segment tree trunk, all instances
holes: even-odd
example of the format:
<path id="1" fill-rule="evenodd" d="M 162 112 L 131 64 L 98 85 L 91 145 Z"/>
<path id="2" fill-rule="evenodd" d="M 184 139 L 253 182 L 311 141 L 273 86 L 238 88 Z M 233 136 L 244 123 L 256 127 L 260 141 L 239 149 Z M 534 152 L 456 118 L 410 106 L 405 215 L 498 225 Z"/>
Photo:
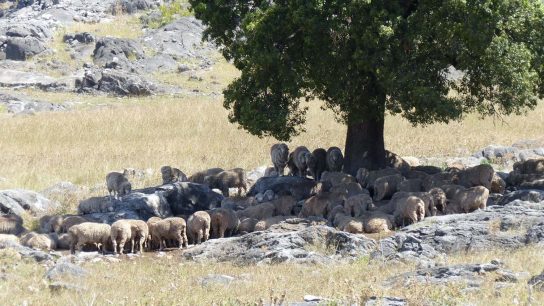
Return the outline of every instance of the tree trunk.
<path id="1" fill-rule="evenodd" d="M 384 116 L 383 114 L 378 118 L 348 124 L 345 149 L 344 172 L 354 176 L 359 168 L 366 168 L 370 170 L 385 168 L 386 162 L 386 155 L 384 141 Z"/>

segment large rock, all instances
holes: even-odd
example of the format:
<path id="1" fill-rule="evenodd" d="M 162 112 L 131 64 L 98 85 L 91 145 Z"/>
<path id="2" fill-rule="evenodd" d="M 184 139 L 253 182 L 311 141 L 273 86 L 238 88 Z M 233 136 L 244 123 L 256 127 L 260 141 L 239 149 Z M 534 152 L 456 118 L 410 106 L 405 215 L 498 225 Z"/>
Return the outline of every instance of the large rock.
<path id="1" fill-rule="evenodd" d="M 5 190 L 0 192 L 0 210 L 2 213 L 21 215 L 25 210 L 35 215 L 43 214 L 58 207 L 58 203 L 51 201 L 40 194 L 33 191 L 25 190 Z"/>
<path id="2" fill-rule="evenodd" d="M 102 71 L 102 75 L 98 85 L 98 90 L 104 92 L 116 94 L 122 96 L 144 96 L 153 94 L 157 87 L 151 82 L 139 75 L 112 69 L 106 69 Z"/>
<path id="3" fill-rule="evenodd" d="M 138 59 L 143 59 L 145 55 L 143 50 L 139 43 L 133 40 L 108 37 L 101 37 L 96 43 L 93 55 L 95 64 L 104 68 L 116 68 L 129 69 L 131 66 L 131 59 L 137 60 Z"/>
<path id="4" fill-rule="evenodd" d="M 54 88 L 62 87 L 64 85 L 57 82 L 54 78 L 35 72 L 28 72 L 9 69 L 0 69 L 0 86 L 5 87 L 34 87 L 46 90 Z"/>
<path id="5" fill-rule="evenodd" d="M 115 3 L 111 6 L 111 12 L 113 15 L 125 13 L 129 14 L 133 14 L 137 12 L 151 9 L 156 7 L 156 2 L 149 0 L 122 0 Z"/>
<path id="6" fill-rule="evenodd" d="M 522 201 L 538 203 L 544 201 L 544 190 L 535 190 L 527 189 L 525 190 L 520 190 L 508 193 L 504 195 L 498 203 L 498 205 L 505 205 L 512 202 L 516 200 L 520 200 Z"/>
<path id="7" fill-rule="evenodd" d="M 48 102 L 38 101 L 30 99 L 24 96 L 17 96 L 1 93 L 0 94 L 0 105 L 4 105 L 9 113 L 15 114 L 24 113 L 28 114 L 31 113 L 46 111 L 64 111 L 70 108 L 70 106 L 61 104 L 57 104 Z"/>
<path id="8" fill-rule="evenodd" d="M 23 61 L 43 52 L 47 49 L 44 42 L 34 37 L 24 37 L 26 38 L 18 37 L 13 37 L 8 39 L 7 38 L 5 50 L 6 59 L 13 60 Z"/>
<path id="9" fill-rule="evenodd" d="M 495 249 L 517 249 L 529 244 L 540 243 L 544 242 L 544 202 L 535 203 L 516 200 L 503 206 L 493 206 L 468 214 L 458 214 L 426 218 L 421 222 L 404 228 L 392 236 L 381 240 L 378 250 L 371 255 L 376 258 L 405 261 L 403 260 L 413 261 L 424 266 L 431 266 L 444 254 Z"/>
<path id="10" fill-rule="evenodd" d="M 183 256 L 187 259 L 199 261 L 214 260 L 220 262 L 227 261 L 243 265 L 248 264 L 289 262 L 290 263 L 331 263 L 340 259 L 352 259 L 369 254 L 376 246 L 376 242 L 363 236 L 346 233 L 327 226 L 311 226 L 297 231 L 283 232 L 278 232 L 273 229 L 265 231 L 250 233 L 243 236 L 209 240 L 184 252 Z"/>
<path id="11" fill-rule="evenodd" d="M 176 215 L 189 215 L 200 210 L 208 210 L 221 207 L 221 203 L 224 198 L 221 194 L 216 193 L 204 185 L 186 182 L 176 182 L 178 183 L 164 185 L 159 187 L 160 192 L 163 194 L 169 204 L 173 214 Z"/>
<path id="12" fill-rule="evenodd" d="M 69 279 L 76 278 L 80 278 L 89 275 L 87 271 L 79 266 L 66 261 L 61 261 L 56 264 L 47 270 L 45 274 L 45 278 L 51 281 L 56 281 Z"/>
<path id="13" fill-rule="evenodd" d="M 263 194 L 269 190 L 273 191 L 275 194 L 286 195 L 292 195 L 298 201 L 308 198 L 315 193 L 316 182 L 310 179 L 294 176 L 283 176 L 279 177 L 263 177 L 257 180 L 257 182 L 252 186 L 246 196 L 255 196 L 258 194 Z"/>
<path id="14" fill-rule="evenodd" d="M 27 258 L 35 260 L 39 262 L 47 261 L 52 259 L 52 256 L 42 251 L 36 250 L 23 246 L 17 242 L 11 241 L 0 241 L 0 249 L 12 249 L 18 253 L 23 258 Z"/>

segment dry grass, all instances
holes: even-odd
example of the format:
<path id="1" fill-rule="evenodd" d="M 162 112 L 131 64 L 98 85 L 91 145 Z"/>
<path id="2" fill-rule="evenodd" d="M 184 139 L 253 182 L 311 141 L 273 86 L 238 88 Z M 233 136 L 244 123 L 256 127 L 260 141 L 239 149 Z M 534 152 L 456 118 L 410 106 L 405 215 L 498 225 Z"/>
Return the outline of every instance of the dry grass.
<path id="1" fill-rule="evenodd" d="M 134 14 L 132 15 L 120 15 L 108 22 L 92 23 L 93 24 L 85 23 L 76 23 L 66 28 L 66 33 L 88 32 L 98 36 L 108 36 L 122 38 L 134 39 L 143 35 L 139 18 L 141 14 Z"/>
<path id="2" fill-rule="evenodd" d="M 395 296 L 407 298 L 410 305 L 456 305 L 460 304 L 483 305 L 497 305 L 528 304 L 530 298 L 534 302 L 544 300 L 544 292 L 534 292 L 529 296 L 526 279 L 522 279 L 510 287 L 497 291 L 494 286 L 497 275 L 489 274 L 481 290 L 476 292 L 463 292 L 463 284 L 451 284 L 440 286 L 428 284 L 396 285 L 390 288 L 381 285 L 386 279 L 415 269 L 412 265 L 398 264 L 394 265 L 368 261 L 364 258 L 353 263 L 321 266 L 283 264 L 258 266 L 234 266 L 228 263 L 197 263 L 181 260 L 177 252 L 168 253 L 165 257 L 158 258 L 154 253 L 147 253 L 142 257 L 117 263 L 88 263 L 83 266 L 91 273 L 87 278 L 71 282 L 83 288 L 80 292 L 71 291 L 51 292 L 43 278 L 45 268 L 32 262 L 16 260 L 16 255 L 4 250 L 0 252 L 0 262 L 7 281 L 0 282 L 0 299 L 14 304 L 48 305 L 52 304 L 91 305 L 113 304 L 118 305 L 213 305 L 254 305 L 262 300 L 266 303 L 281 299 L 285 293 L 284 301 L 301 301 L 304 295 L 316 295 L 339 301 L 358 303 L 371 296 Z M 531 275 L 539 274 L 544 265 L 543 248 L 531 247 L 511 252 L 491 250 L 485 253 L 456 255 L 449 258 L 450 264 L 463 263 L 487 263 L 492 259 L 498 258 L 504 261 L 506 267 L 516 272 L 527 272 Z M 229 285 L 214 284 L 203 286 L 199 280 L 211 273 L 232 276 L 239 280 Z M 127 275 L 130 275 L 130 286 L 127 286 Z"/>

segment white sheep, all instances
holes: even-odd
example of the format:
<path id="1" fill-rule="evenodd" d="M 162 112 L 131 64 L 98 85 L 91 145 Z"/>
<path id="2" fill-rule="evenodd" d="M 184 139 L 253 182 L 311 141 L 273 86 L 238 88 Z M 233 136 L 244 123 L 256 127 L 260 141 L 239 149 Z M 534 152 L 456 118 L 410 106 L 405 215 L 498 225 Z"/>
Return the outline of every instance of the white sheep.
<path id="1" fill-rule="evenodd" d="M 85 222 L 80 224 L 75 225 L 69 228 L 68 233 L 70 237 L 70 250 L 72 254 L 75 254 L 76 249 L 81 252 L 82 247 L 87 244 L 96 244 L 101 250 L 103 254 L 105 254 L 107 245 L 110 240 L 111 234 L 111 226 L 107 224 L 95 223 L 89 222 Z"/>

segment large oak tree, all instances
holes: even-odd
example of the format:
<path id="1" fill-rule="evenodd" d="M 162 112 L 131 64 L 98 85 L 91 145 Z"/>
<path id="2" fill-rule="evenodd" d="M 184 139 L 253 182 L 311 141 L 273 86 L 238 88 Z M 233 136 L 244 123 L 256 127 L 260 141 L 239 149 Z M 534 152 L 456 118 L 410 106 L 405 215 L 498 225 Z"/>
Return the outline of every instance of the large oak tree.
<path id="1" fill-rule="evenodd" d="M 197 17 L 207 26 L 205 37 L 218 45 L 226 59 L 232 61 L 242 74 L 224 91 L 224 106 L 230 110 L 229 118 L 253 134 L 285 140 L 303 131 L 307 108 L 303 102 L 318 98 L 336 113 L 336 118 L 347 125 L 345 172 L 353 173 L 360 167 L 375 169 L 385 166 L 384 121 L 385 113 L 402 116 L 415 125 L 458 120 L 466 113 L 477 112 L 484 116 L 499 116 L 513 113 L 518 114 L 535 107 L 544 93 L 544 11 L 541 0 L 250 0 L 189 0 Z M 461 71 L 457 78 L 452 77 L 451 71 Z"/>

